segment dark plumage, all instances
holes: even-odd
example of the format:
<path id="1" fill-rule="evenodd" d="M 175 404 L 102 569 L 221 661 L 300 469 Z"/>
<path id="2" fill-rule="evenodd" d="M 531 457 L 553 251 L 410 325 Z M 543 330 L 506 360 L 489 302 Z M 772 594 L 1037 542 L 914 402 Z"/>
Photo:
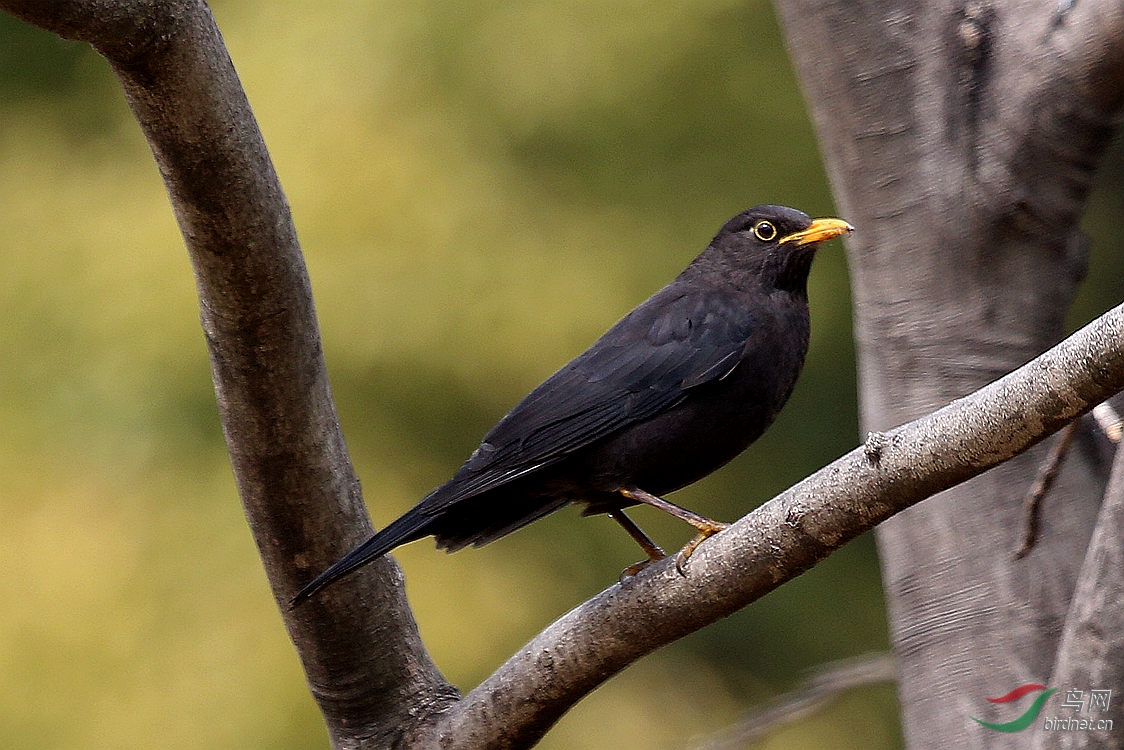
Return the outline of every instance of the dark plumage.
<path id="1" fill-rule="evenodd" d="M 793 208 L 765 205 L 746 210 L 726 223 L 707 247 L 677 278 L 623 318 L 589 348 L 530 393 L 499 422 L 452 478 L 391 524 L 326 570 L 293 598 L 294 604 L 401 544 L 432 535 L 444 550 L 488 543 L 573 501 L 587 504 L 586 513 L 611 513 L 655 560 L 664 555 L 620 510 L 643 501 L 691 522 L 701 533 L 679 554 L 681 563 L 705 537 L 725 527 L 655 497 L 692 483 L 727 463 L 766 430 L 790 395 L 804 361 L 810 335 L 806 283 L 818 243 L 852 230 L 840 219 L 814 220 Z"/>

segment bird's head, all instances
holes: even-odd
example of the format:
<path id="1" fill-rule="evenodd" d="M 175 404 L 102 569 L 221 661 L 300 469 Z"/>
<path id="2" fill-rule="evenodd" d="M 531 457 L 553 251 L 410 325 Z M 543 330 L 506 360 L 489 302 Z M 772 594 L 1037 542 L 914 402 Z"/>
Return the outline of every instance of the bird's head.
<path id="1" fill-rule="evenodd" d="M 766 286 L 802 294 L 806 292 L 806 282 L 814 254 L 820 243 L 847 233 L 853 229 L 847 222 L 833 218 L 812 219 L 801 211 L 783 206 L 761 205 L 747 210 L 730 219 L 720 230 L 699 260 L 716 267 L 730 279 L 749 277 Z"/>

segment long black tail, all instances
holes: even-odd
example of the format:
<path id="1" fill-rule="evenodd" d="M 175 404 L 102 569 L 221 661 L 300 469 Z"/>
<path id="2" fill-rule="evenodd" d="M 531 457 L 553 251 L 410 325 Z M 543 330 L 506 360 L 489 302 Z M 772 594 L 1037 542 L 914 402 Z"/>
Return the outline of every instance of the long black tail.
<path id="1" fill-rule="evenodd" d="M 433 519 L 411 510 L 358 546 L 324 571 L 300 590 L 289 602 L 289 607 L 294 608 L 321 590 L 385 554 L 395 547 L 423 537 L 431 533 L 426 530 Z"/>

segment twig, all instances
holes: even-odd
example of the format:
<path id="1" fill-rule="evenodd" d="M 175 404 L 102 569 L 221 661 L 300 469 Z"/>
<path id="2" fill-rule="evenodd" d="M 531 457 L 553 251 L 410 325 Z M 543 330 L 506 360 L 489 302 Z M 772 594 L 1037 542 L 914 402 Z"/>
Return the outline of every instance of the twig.
<path id="1" fill-rule="evenodd" d="M 1037 541 L 1040 530 L 1041 518 L 1041 505 L 1055 482 L 1060 466 L 1065 459 L 1081 420 L 1077 420 L 1059 432 L 1058 440 L 1043 462 L 1032 486 L 1024 499 L 1024 529 L 1020 544 L 1014 555 L 1016 559 L 1022 559 L 1032 550 Z M 1111 443 L 1118 445 L 1124 432 L 1124 422 L 1108 401 L 1098 404 L 1092 411 L 1093 421 Z"/>
<path id="2" fill-rule="evenodd" d="M 874 684 L 896 681 L 896 673 L 892 654 L 880 652 L 823 664 L 799 687 L 781 695 L 771 702 L 753 711 L 735 725 L 692 745 L 693 750 L 723 750 L 727 748 L 741 748 L 751 743 L 762 741 L 766 736 L 783 726 L 804 718 L 825 707 L 848 690 Z"/>
<path id="3" fill-rule="evenodd" d="M 1101 430 L 1112 443 L 1119 444 L 1124 433 L 1124 421 L 1109 402 L 1105 401 L 1095 407 L 1092 411 L 1093 418 Z"/>
<path id="4" fill-rule="evenodd" d="M 1061 465 L 1067 454 L 1081 420 L 1075 420 L 1061 430 L 1055 443 L 1043 462 L 1033 484 L 1024 499 L 1024 528 L 1020 545 L 1014 555 L 1016 559 L 1022 559 L 1033 549 L 1039 534 L 1042 502 L 1054 483 Z"/>

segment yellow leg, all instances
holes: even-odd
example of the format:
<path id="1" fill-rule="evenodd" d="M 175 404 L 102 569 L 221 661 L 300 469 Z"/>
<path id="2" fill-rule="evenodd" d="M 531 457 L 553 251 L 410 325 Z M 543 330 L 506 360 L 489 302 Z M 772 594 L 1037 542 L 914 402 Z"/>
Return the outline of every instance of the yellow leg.
<path id="1" fill-rule="evenodd" d="M 623 511 L 618 509 L 607 514 L 620 524 L 648 555 L 648 559 L 630 565 L 623 570 L 620 576 L 621 581 L 636 574 L 654 562 L 664 559 L 667 555 L 661 547 L 656 543 L 636 524 Z"/>
<path id="2" fill-rule="evenodd" d="M 729 524 L 714 521 L 638 488 L 622 488 L 619 493 L 628 499 L 646 504 L 659 509 L 691 525 L 698 531 L 698 535 L 684 546 L 676 555 L 676 569 L 681 575 L 685 575 L 684 566 L 697 547 L 705 540 L 716 533 L 728 528 Z"/>

